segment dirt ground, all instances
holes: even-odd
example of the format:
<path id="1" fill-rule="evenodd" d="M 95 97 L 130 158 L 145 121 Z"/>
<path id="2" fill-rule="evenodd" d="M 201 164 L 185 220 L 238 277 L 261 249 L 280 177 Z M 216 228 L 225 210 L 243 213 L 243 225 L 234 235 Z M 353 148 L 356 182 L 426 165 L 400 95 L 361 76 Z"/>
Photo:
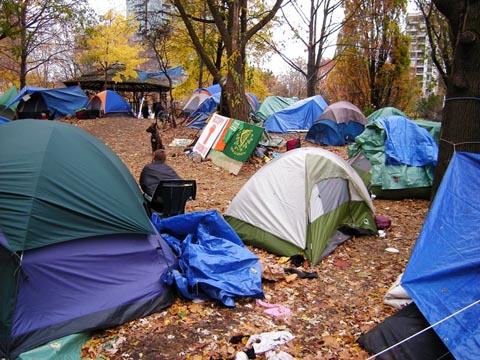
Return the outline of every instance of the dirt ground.
<path id="1" fill-rule="evenodd" d="M 235 308 L 226 308 L 215 302 L 196 303 L 178 298 L 174 304 L 163 311 L 114 328 L 96 333 L 81 351 L 84 359 L 170 359 L 219 360 L 234 359 L 236 354 L 243 349 L 250 335 L 287 330 L 295 338 L 278 348 L 296 359 L 367 359 L 370 355 L 355 343 L 358 337 L 395 312 L 394 308 L 383 304 L 383 296 L 405 267 L 428 210 L 429 202 L 425 200 L 402 200 L 392 201 L 375 199 L 376 214 L 390 217 L 392 224 L 384 236 L 356 237 L 344 243 L 318 265 L 299 269 L 318 273 L 318 278 L 301 278 L 295 275 L 285 276 L 277 281 L 264 281 L 265 302 L 285 306 L 292 312 L 290 316 L 280 318 L 264 313 L 265 308 L 257 305 L 254 299 L 244 298 L 237 300 Z M 186 212 L 216 210 L 223 214 L 234 196 L 242 186 L 264 163 L 256 158 L 246 163 L 238 175 L 234 175 L 208 161 L 195 162 L 184 153 L 184 147 L 169 146 L 174 139 L 193 139 L 200 131 L 180 126 L 162 130 L 163 143 L 167 145 L 168 161 L 183 178 L 197 179 L 197 199 L 187 203 Z M 95 135 L 115 151 L 137 179 L 143 166 L 151 160 L 150 134 L 145 131 L 153 120 L 115 118 L 91 120 L 66 120 Z M 285 259 L 249 246 L 252 252 L 274 268 L 290 267 Z M 346 147 L 323 147 L 345 158 Z M 305 134 L 282 136 L 288 139 L 300 136 L 303 146 L 318 146 L 304 140 Z M 397 248 L 399 253 L 389 252 L 387 248 Z M 264 359 L 265 355 L 257 354 L 255 359 Z M 285 149 L 274 149 L 280 153 Z"/>

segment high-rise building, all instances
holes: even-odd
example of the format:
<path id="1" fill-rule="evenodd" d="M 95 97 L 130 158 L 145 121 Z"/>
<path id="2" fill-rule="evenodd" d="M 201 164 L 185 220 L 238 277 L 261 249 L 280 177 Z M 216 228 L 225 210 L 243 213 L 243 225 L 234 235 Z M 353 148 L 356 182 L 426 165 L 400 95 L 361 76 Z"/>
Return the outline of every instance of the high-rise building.
<path id="1" fill-rule="evenodd" d="M 127 17 L 132 17 L 138 22 L 138 29 L 135 37 L 132 41 L 143 42 L 144 40 L 144 35 L 153 27 L 168 23 L 169 15 L 167 14 L 171 11 L 170 6 L 165 0 L 126 0 L 126 13 Z M 148 60 L 139 66 L 142 71 L 158 71 L 159 66 L 154 53 L 151 49 L 147 47 L 145 53 L 142 55 Z"/>
<path id="2" fill-rule="evenodd" d="M 423 17 L 420 12 L 412 12 L 407 15 L 407 20 L 406 33 L 411 37 L 411 42 L 409 51 L 410 55 L 410 64 L 412 73 L 416 76 L 418 82 L 421 87 L 423 96 L 427 97 L 432 94 L 438 94 L 439 88 L 439 77 L 438 72 L 432 60 L 431 56 L 430 45 Z"/>
<path id="3" fill-rule="evenodd" d="M 166 1 L 162 0 L 126 0 L 127 17 L 133 16 L 139 24 L 139 28 L 138 33 L 139 36 L 153 25 L 156 25 L 167 22 L 168 17 L 167 13 L 170 11 L 170 5 Z"/>

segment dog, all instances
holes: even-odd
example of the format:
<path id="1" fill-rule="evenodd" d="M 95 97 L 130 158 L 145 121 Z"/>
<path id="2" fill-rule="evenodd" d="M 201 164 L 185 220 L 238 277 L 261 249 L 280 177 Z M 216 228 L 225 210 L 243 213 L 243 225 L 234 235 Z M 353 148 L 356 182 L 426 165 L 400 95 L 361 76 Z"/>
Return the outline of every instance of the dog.
<path id="1" fill-rule="evenodd" d="M 157 123 L 158 122 L 153 122 L 145 131 L 151 134 L 150 142 L 151 140 L 152 153 L 156 150 L 161 149 L 165 149 L 161 138 L 159 129 Z"/>

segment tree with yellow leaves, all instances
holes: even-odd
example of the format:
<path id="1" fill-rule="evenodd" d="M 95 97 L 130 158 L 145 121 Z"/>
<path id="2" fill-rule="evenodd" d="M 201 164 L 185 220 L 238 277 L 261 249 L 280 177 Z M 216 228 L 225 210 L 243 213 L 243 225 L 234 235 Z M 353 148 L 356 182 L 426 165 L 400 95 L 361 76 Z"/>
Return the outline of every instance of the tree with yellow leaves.
<path id="1" fill-rule="evenodd" d="M 122 67 L 113 78 L 114 81 L 121 81 L 122 77 L 126 79 L 131 78 L 135 78 L 137 75 L 135 71 L 138 66 L 147 60 L 139 56 L 144 51 L 141 45 L 131 45 L 129 41 L 133 36 L 136 30 L 137 26 L 133 19 L 127 19 L 111 10 L 103 17 L 103 22 L 96 27 L 91 35 L 86 42 L 87 48 L 82 57 L 82 62 L 91 64 L 104 74 L 105 83 L 104 87 L 106 88 L 108 79 L 108 71 L 114 68 Z"/>

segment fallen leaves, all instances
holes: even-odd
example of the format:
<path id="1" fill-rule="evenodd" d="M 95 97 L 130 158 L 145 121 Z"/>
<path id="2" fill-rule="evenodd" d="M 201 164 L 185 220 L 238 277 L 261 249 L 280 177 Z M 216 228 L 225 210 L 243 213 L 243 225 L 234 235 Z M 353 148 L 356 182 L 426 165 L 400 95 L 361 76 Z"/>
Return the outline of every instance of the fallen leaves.
<path id="1" fill-rule="evenodd" d="M 208 302 L 197 303 L 177 299 L 173 305 L 161 312 L 124 324 L 113 329 L 96 332 L 82 350 L 82 358 L 89 359 L 221 360 L 233 359 L 236 353 L 244 350 L 246 339 L 255 334 L 284 330 L 291 332 L 296 337 L 281 349 L 297 359 L 309 360 L 326 359 L 366 359 L 369 355 L 357 345 L 356 339 L 394 312 L 393 308 L 383 304 L 383 296 L 399 274 L 403 271 L 428 210 L 429 202 L 425 200 L 404 200 L 392 201 L 375 199 L 374 203 L 380 214 L 392 219 L 391 227 L 387 229 L 385 238 L 372 237 L 357 237 L 344 243 L 318 265 L 300 264 L 299 270 L 318 273 L 318 278 L 302 279 L 296 273 L 286 274 L 283 269 L 293 267 L 288 257 L 279 257 L 259 249 L 248 247 L 262 260 L 264 284 L 265 302 L 286 306 L 292 313 L 287 319 L 264 314 L 261 307 L 256 306 L 253 299 L 239 299 L 235 308 L 225 308 L 216 303 Z M 240 188 L 262 164 L 257 161 L 245 164 L 244 169 L 236 176 L 214 165 L 210 161 L 194 162 L 185 155 L 182 147 L 167 146 L 169 162 L 182 177 L 197 179 L 197 200 L 187 202 L 186 212 L 217 209 L 222 214 Z M 151 160 L 149 134 L 145 132 L 150 121 L 134 119 L 100 119 L 85 121 L 77 121 L 76 125 L 90 132 L 108 144 L 117 153 L 137 180 L 143 166 Z M 162 132 L 163 144 L 171 144 L 175 138 L 188 139 L 198 135 L 198 130 L 180 127 L 176 129 L 168 129 Z M 342 157 L 346 157 L 346 147 L 323 147 Z M 398 249 L 399 253 L 389 253 L 384 250 L 389 247 Z M 303 140 L 302 146 L 318 146 Z M 239 336 L 242 341 L 231 343 L 234 336 Z M 299 136 L 294 134 L 283 136 L 287 139 Z"/>

